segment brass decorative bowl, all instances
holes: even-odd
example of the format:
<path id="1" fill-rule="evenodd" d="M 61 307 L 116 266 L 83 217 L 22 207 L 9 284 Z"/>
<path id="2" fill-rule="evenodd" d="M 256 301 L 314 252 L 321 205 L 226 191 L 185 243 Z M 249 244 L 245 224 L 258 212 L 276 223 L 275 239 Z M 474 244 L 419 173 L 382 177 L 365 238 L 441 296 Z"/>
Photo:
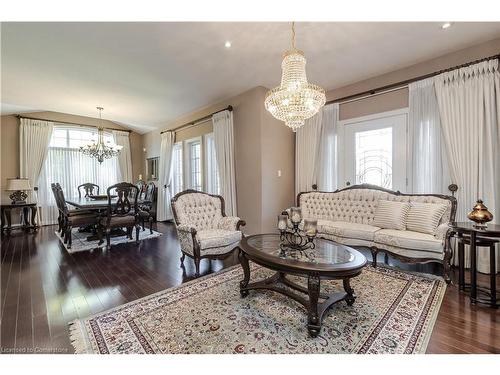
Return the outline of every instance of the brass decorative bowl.
<path id="1" fill-rule="evenodd" d="M 468 218 L 477 224 L 473 225 L 478 228 L 487 228 L 487 222 L 490 222 L 493 218 L 493 216 L 488 210 L 481 199 L 479 199 L 476 204 L 468 215 Z"/>

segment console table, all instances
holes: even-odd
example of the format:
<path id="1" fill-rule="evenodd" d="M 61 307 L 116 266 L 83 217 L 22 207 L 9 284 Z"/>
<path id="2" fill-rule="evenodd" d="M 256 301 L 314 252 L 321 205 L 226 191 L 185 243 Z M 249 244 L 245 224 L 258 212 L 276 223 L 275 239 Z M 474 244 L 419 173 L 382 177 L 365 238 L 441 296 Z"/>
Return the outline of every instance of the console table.
<path id="1" fill-rule="evenodd" d="M 12 204 L 3 204 L 0 206 L 1 210 L 0 212 L 1 220 L 1 232 L 3 235 L 4 231 L 8 234 L 15 229 L 31 230 L 32 228 L 35 232 L 38 228 L 36 221 L 37 207 L 37 203 L 16 203 Z M 12 209 L 21 209 L 22 216 L 21 224 L 12 226 Z"/>
<path id="2" fill-rule="evenodd" d="M 498 303 L 496 281 L 496 264 L 495 245 L 498 241 L 495 239 L 500 237 L 500 224 L 490 224 L 485 228 L 476 228 L 472 222 L 459 222 L 457 223 L 452 223 L 452 231 L 456 236 L 458 240 L 459 276 L 459 290 L 465 290 L 464 271 L 465 267 L 464 250 L 464 245 L 470 245 L 470 251 L 471 263 L 470 272 L 471 276 L 470 291 L 470 297 L 471 303 L 483 303 L 498 308 L 500 304 Z M 489 291 L 477 286 L 477 246 L 488 248 L 490 253 L 490 286 Z M 478 291 L 484 292 L 490 298 L 485 298 L 478 296 Z"/>

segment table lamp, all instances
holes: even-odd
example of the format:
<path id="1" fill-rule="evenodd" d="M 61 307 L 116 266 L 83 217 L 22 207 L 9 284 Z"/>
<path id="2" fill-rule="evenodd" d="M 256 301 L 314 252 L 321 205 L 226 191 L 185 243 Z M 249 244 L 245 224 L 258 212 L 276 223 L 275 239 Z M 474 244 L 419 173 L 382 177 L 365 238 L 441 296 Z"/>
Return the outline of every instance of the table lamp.
<path id="1" fill-rule="evenodd" d="M 12 204 L 25 203 L 28 196 L 25 191 L 31 190 L 31 185 L 30 187 L 29 179 L 25 178 L 21 178 L 13 178 L 7 179 L 7 186 L 6 191 L 12 191 L 14 192 L 8 197 L 12 200 Z"/>

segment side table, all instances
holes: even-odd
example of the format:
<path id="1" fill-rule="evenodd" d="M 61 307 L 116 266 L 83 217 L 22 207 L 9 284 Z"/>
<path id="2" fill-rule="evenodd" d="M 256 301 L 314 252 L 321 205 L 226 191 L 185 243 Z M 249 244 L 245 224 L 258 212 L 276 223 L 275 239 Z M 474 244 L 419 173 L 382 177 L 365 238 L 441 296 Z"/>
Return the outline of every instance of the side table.
<path id="1" fill-rule="evenodd" d="M 464 271 L 465 266 L 464 253 L 464 244 L 470 245 L 470 253 L 471 263 L 470 272 L 471 276 L 470 291 L 470 298 L 472 304 L 481 303 L 489 305 L 496 308 L 500 306 L 498 302 L 496 282 L 496 262 L 495 245 L 498 241 L 494 238 L 500 238 L 500 225 L 496 224 L 490 224 L 485 228 L 476 228 L 472 222 L 459 222 L 457 223 L 452 223 L 452 233 L 456 234 L 459 242 L 458 246 L 459 268 L 459 290 L 465 290 Z M 490 255 L 490 287 L 488 291 L 483 288 L 479 288 L 477 284 L 477 246 L 485 247 L 489 249 Z M 478 290 L 486 293 L 490 298 L 485 298 L 478 296 Z"/>
<path id="2" fill-rule="evenodd" d="M 38 228 L 36 221 L 37 207 L 37 203 L 16 203 L 12 204 L 3 204 L 0 206 L 1 228 L 2 235 L 4 231 L 8 234 L 15 229 L 34 230 L 35 232 Z M 21 209 L 22 215 L 22 220 L 20 225 L 12 225 L 12 209 Z"/>

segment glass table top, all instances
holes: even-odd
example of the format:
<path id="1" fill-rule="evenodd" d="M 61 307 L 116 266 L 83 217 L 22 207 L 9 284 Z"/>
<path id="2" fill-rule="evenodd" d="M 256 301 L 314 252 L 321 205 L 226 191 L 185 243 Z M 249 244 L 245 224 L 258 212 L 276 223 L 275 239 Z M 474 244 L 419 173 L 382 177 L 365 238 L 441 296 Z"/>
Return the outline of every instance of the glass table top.
<path id="1" fill-rule="evenodd" d="M 282 252 L 280 248 L 280 237 L 276 234 L 263 234 L 265 235 L 251 236 L 247 238 L 247 244 L 257 250 L 272 256 L 286 260 L 292 260 L 307 263 L 330 265 L 343 264 L 354 261 L 355 257 L 354 251 L 343 245 L 320 239 L 314 239 L 315 248 L 302 251 L 287 250 L 286 252 Z"/>

